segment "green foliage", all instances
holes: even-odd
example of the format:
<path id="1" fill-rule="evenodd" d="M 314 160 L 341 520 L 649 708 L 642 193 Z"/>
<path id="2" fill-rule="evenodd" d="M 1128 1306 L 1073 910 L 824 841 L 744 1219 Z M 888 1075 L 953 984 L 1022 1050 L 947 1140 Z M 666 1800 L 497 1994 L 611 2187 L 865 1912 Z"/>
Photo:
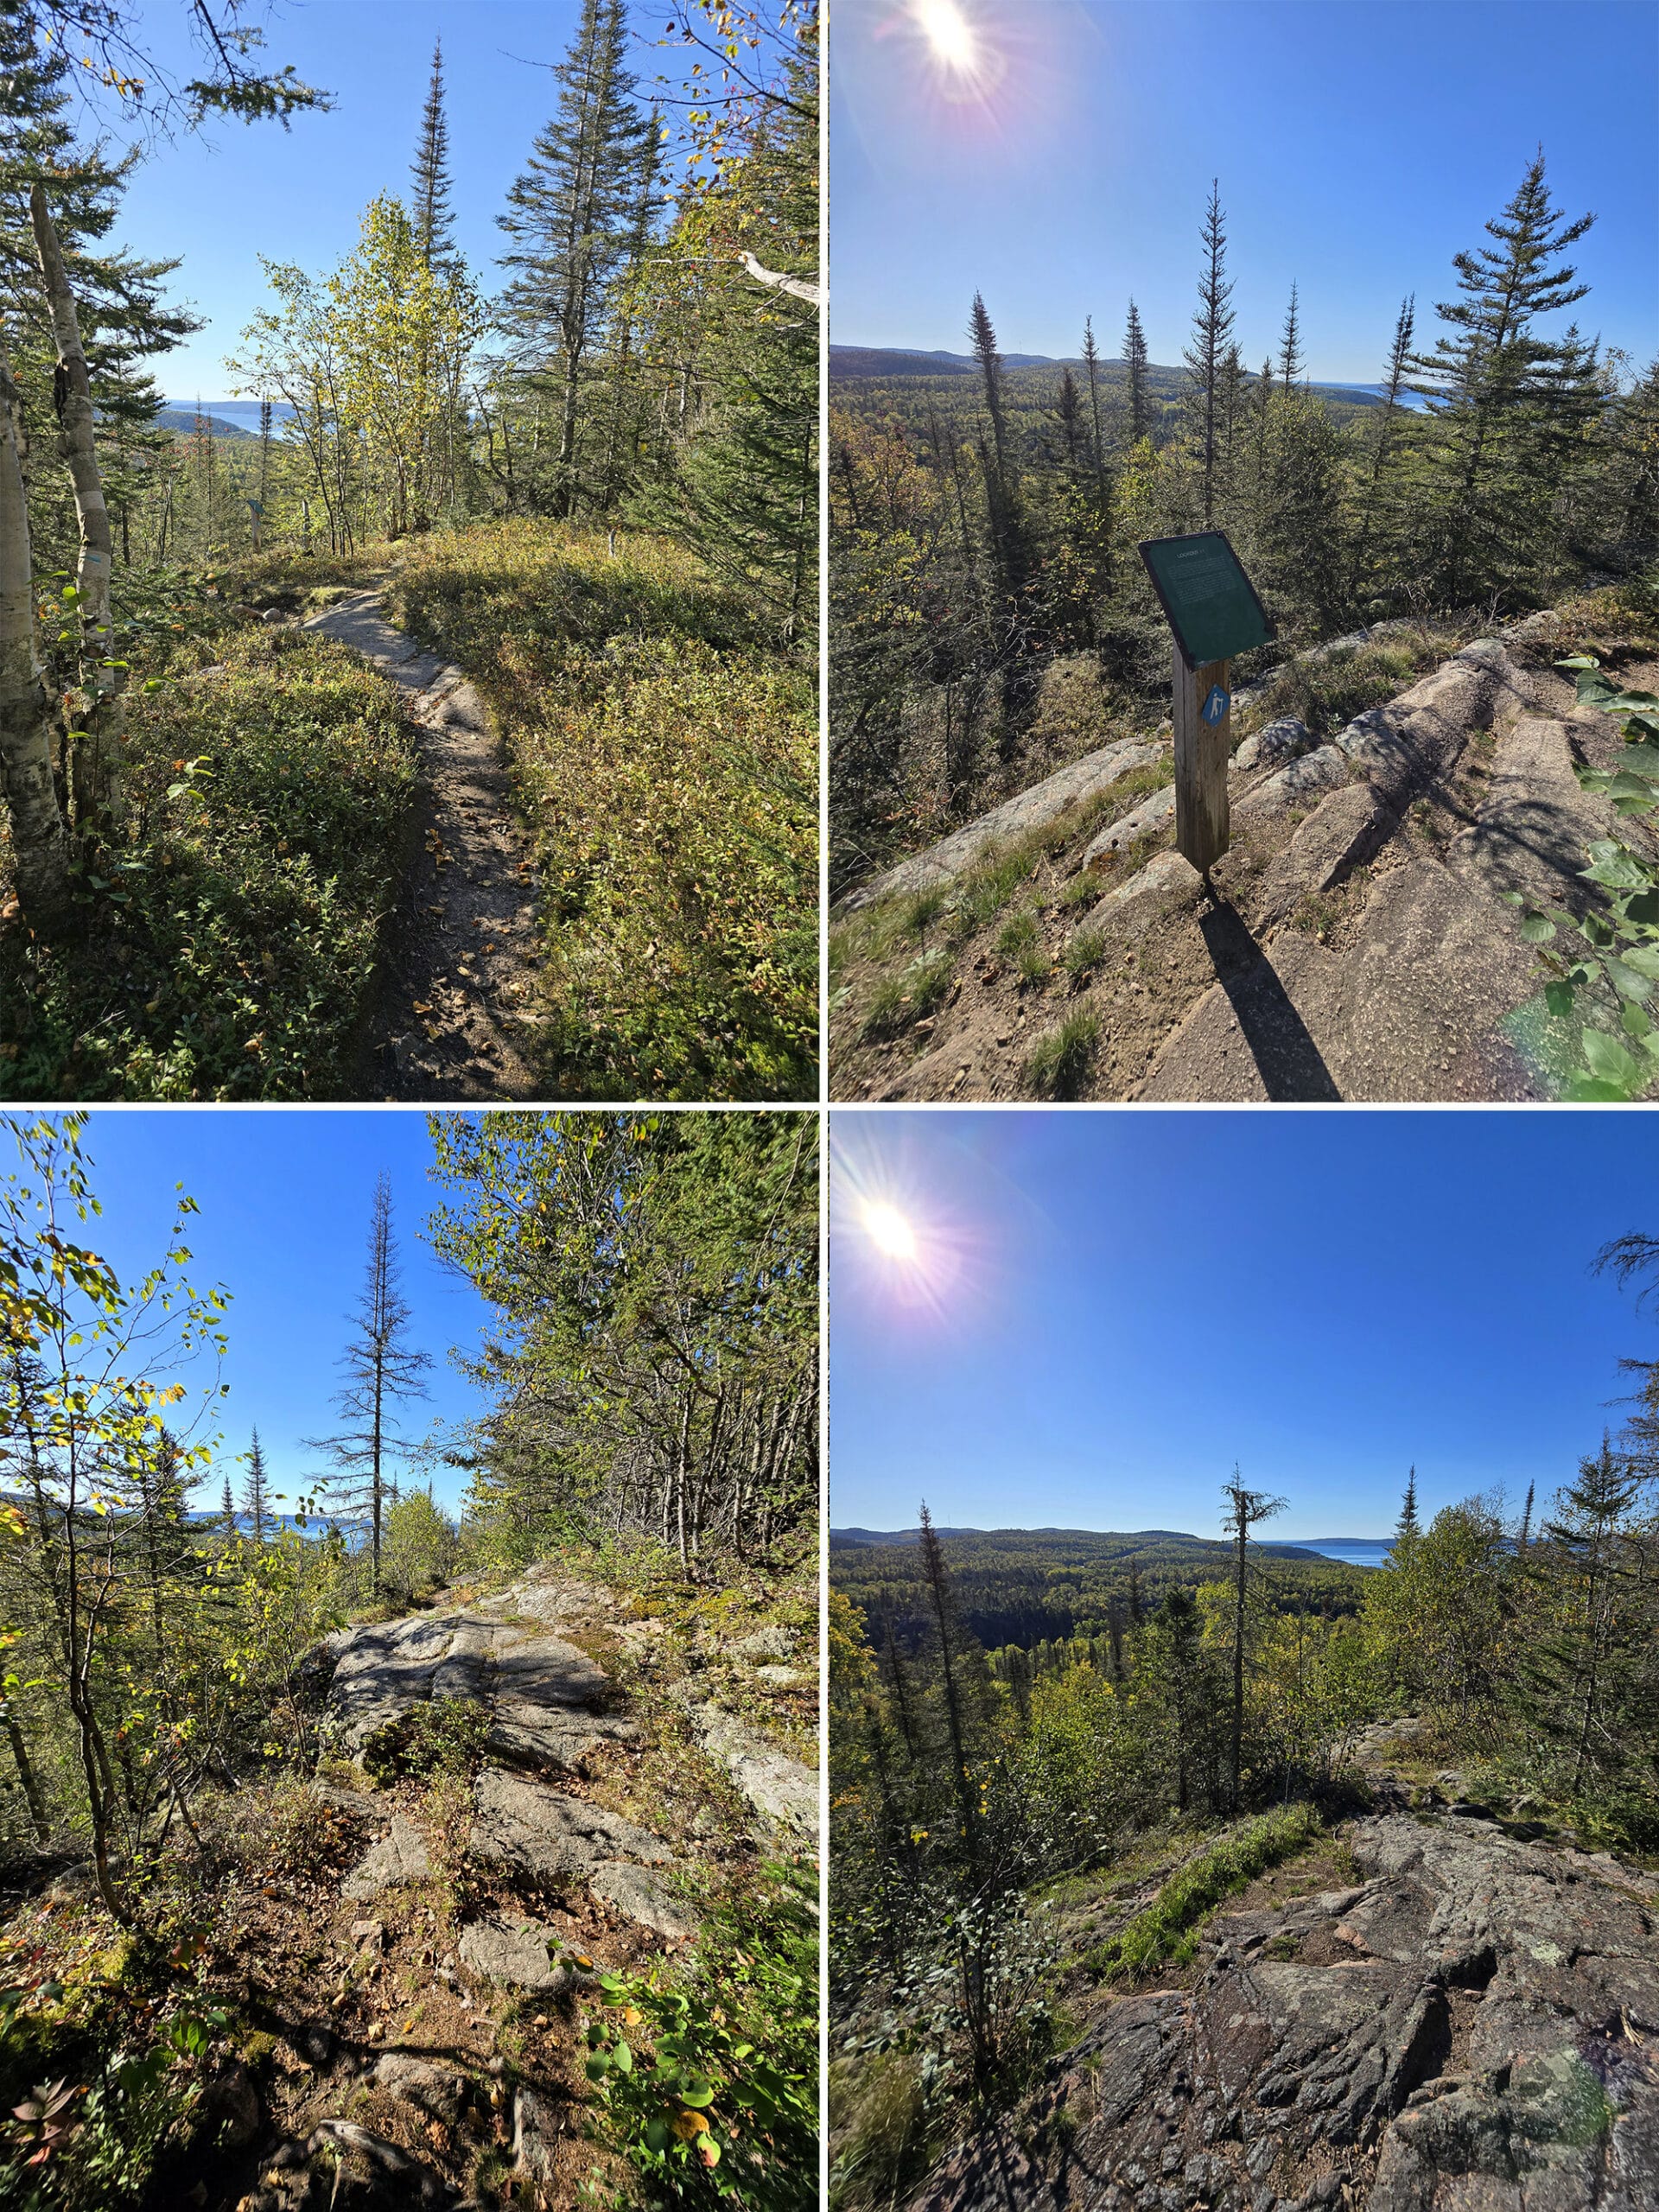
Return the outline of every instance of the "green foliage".
<path id="1" fill-rule="evenodd" d="M 543 885 L 547 1004 L 557 1091 L 564 1096 L 754 1098 L 798 1097 L 817 1088 L 817 742 L 813 692 L 804 670 L 759 645 L 741 601 L 662 538 L 607 539 L 545 524 L 512 523 L 411 545 L 399 578 L 402 619 L 474 677 L 506 737 Z"/>
<path id="2" fill-rule="evenodd" d="M 1194 1955 L 1196 1927 L 1217 1905 L 1262 1872 L 1303 1851 L 1319 1832 L 1320 1821 L 1311 1806 L 1297 1805 L 1259 1817 L 1207 1848 L 1162 1886 L 1156 1900 L 1089 1957 L 1087 1963 L 1104 1979 L 1129 1979 L 1146 1975 L 1166 1963 L 1185 1963 Z"/>
<path id="3" fill-rule="evenodd" d="M 1076 1096 L 1088 1077 L 1101 1034 L 1101 1017 L 1096 1008 L 1087 1005 L 1075 1008 L 1034 1041 L 1026 1058 L 1026 1075 L 1033 1090 L 1040 1094 L 1063 1098 Z"/>
<path id="4" fill-rule="evenodd" d="M 683 1575 L 706 1544 L 751 1555 L 792 1552 L 817 1514 L 817 1184 L 816 1117 L 794 1114 L 592 1114 L 553 1112 L 435 1118 L 435 1179 L 446 1196 L 429 1230 L 436 1252 L 464 1270 L 499 1316 L 488 1351 L 471 1369 L 494 1402 L 481 1427 L 471 1510 L 478 1522 L 517 1541 L 587 1524 L 674 1541 Z"/>
<path id="5" fill-rule="evenodd" d="M 0 1062 L 15 1097 L 280 1099 L 338 1096 L 351 1086 L 357 1028 L 378 953 L 380 925 L 398 868 L 416 778 L 415 752 L 391 686 L 345 649 L 321 640 L 243 631 L 221 642 L 217 667 L 135 694 L 130 709 L 130 836 L 86 883 L 86 938 L 51 948 L 0 920 Z"/>
<path id="6" fill-rule="evenodd" d="M 364 1770 L 383 1783 L 399 1776 L 471 1778 L 480 1764 L 490 1725 L 486 1709 L 474 1698 L 439 1698 L 413 1706 L 406 1714 L 380 1731 L 363 1751 Z"/>
<path id="7" fill-rule="evenodd" d="M 1659 978 L 1659 861 L 1617 836 L 1592 843 L 1581 877 L 1604 895 L 1579 915 L 1561 907 L 1533 910 L 1520 893 L 1504 894 L 1522 913 L 1520 929 L 1549 976 L 1545 995 L 1549 1013 L 1559 1019 L 1577 1018 L 1582 1062 L 1566 1095 L 1577 1102 L 1627 1102 L 1647 1095 L 1659 1071 L 1659 1034 L 1648 1009 Z M 1575 672 L 1579 702 L 1614 716 L 1622 725 L 1626 749 L 1621 765 L 1611 772 L 1574 766 L 1581 787 L 1608 796 L 1616 814 L 1649 828 L 1659 811 L 1659 694 L 1625 690 L 1607 679 L 1594 655 L 1578 655 L 1557 664 Z M 1565 953 L 1554 948 L 1559 936 L 1580 938 L 1586 950 Z"/>
<path id="8" fill-rule="evenodd" d="M 587 2072 L 604 2101 L 613 2134 L 641 2176 L 648 2204 L 667 2206 L 728 2203 L 761 2212 L 801 2212 L 817 2202 L 817 1942 L 811 1907 L 817 1880 L 806 1867 L 779 1865 L 764 1867 L 706 1935 L 696 1964 L 681 1975 L 666 1969 L 601 1975 L 602 2008 L 587 2027 Z"/>

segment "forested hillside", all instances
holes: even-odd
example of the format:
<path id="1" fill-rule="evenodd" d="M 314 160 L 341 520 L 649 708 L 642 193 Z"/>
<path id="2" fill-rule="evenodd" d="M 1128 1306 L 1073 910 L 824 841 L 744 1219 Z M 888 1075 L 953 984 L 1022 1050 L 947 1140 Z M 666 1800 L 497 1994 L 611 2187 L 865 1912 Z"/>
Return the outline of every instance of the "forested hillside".
<path id="1" fill-rule="evenodd" d="M 478 690 L 512 780 L 500 834 L 521 845 L 537 943 L 524 968 L 524 1096 L 798 1096 L 810 1089 L 815 1047 L 816 744 L 817 103 L 815 19 L 794 3 L 742 12 L 741 64 L 720 51 L 726 9 L 672 7 L 646 82 L 623 0 L 588 0 L 556 69 L 551 111 L 500 211 L 498 262 L 470 269 L 456 248 L 442 53 L 435 51 L 411 166 L 360 211 L 355 245 L 330 269 L 268 263 L 268 298 L 226 366 L 231 388 L 262 404 L 257 435 L 227 438 L 202 409 L 182 432 L 162 419 L 166 353 L 194 326 L 168 298 L 188 270 L 106 249 L 132 161 L 167 158 L 166 139 L 144 138 L 125 159 L 77 134 L 70 54 L 22 0 L 0 6 L 0 248 L 12 277 L 0 330 L 9 368 L 3 499 L 6 817 L 0 823 L 0 1045 L 12 1096 L 307 1097 L 377 1095 L 391 1070 L 365 1064 L 365 1041 L 413 917 L 394 917 L 429 785 L 444 800 L 443 766 L 387 684 L 298 625 L 353 593 L 372 594 Z M 245 758 L 226 752 L 227 725 L 257 734 Z M 105 33 L 142 35 L 117 8 Z M 451 1071 L 426 1096 L 463 1096 Z M 111 97 L 143 103 L 120 73 Z"/>
<path id="2" fill-rule="evenodd" d="M 6 1659 L 0 1815 L 3 2201 L 61 2212 L 596 2201 L 805 2207 L 816 2191 L 817 1153 L 810 1117 L 436 1116 L 428 1238 L 490 1315 L 475 1373 L 485 1411 L 468 1428 L 423 1434 L 423 1345 L 400 1286 L 398 1234 L 384 1180 L 371 1207 L 367 1264 L 338 1375 L 293 1376 L 299 1402 L 335 1395 L 301 1495 L 279 1496 L 259 1440 L 224 1436 L 220 1362 L 236 1331 L 235 1286 L 191 1285 L 188 1194 L 149 1273 L 124 1280 L 92 1248 L 102 1184 L 84 1117 L 6 1125 L 22 1164 L 0 1184 L 0 1579 Z M 466 1481 L 458 1518 L 434 1483 Z"/>
<path id="3" fill-rule="evenodd" d="M 941 1531 L 940 1541 L 963 1627 L 986 1648 L 1116 1637 L 1154 1610 L 1170 1588 L 1192 1591 L 1225 1570 L 1224 1543 L 1161 1530 L 1122 1535 L 1080 1531 Z M 890 1634 L 901 1651 L 917 1654 L 926 1645 L 931 1605 L 922 1548 L 918 1544 L 849 1543 L 843 1538 L 830 1544 L 831 1584 L 863 1615 L 873 1647 L 885 1650 Z M 1351 1567 L 1293 1546 L 1266 1542 L 1256 1547 L 1262 1559 L 1272 1561 L 1271 1603 L 1285 1613 L 1351 1614 L 1358 1609 L 1368 1569 Z"/>
<path id="4" fill-rule="evenodd" d="M 1294 2202 L 1441 2203 L 1444 2175 L 1521 2176 L 1570 2160 L 1645 2105 L 1640 2082 L 1616 2083 L 1591 2135 L 1563 2133 L 1537 2067 L 1574 2064 L 1605 1998 L 1577 1983 L 1558 1988 L 1552 2034 L 1527 2045 L 1519 2014 L 1492 2027 L 1526 2050 L 1527 2088 L 1459 2066 L 1469 2013 L 1496 1971 L 1517 1987 L 1546 1883 L 1590 1881 L 1582 1912 L 1621 1911 L 1659 1851 L 1659 1528 L 1653 1503 L 1659 1366 L 1633 1361 L 1634 1414 L 1550 1495 L 1475 1496 L 1423 1520 L 1409 1477 L 1387 1566 L 1312 1571 L 1259 1540 L 1286 1502 L 1232 1478 L 1219 1499 L 1220 1542 L 1129 1583 L 1135 1548 L 1077 1570 L 1083 1543 L 1052 1533 L 940 1538 L 924 1511 L 915 1547 L 837 1548 L 831 1607 L 832 2197 L 841 2205 L 964 2205 L 1000 2158 L 1009 2204 L 1076 2203 L 1068 2148 L 1089 2130 L 1090 2186 L 1111 2181 L 1128 2204 L 1167 2145 L 1204 2202 L 1236 2203 L 1271 2172 Z M 1434 2016 L 1421 2041 L 1382 1982 L 1324 1979 L 1341 1960 L 1389 1961 Z M 1456 1948 L 1475 1882 L 1530 1885 L 1486 1927 L 1485 1965 Z M 1433 1835 L 1447 1817 L 1486 1822 L 1508 1872 Z M 1652 1281 L 1653 1241 L 1633 1236 L 1609 1247 L 1600 1263 L 1639 1287 Z M 1437 1897 L 1447 2000 L 1421 1995 Z M 1613 2155 L 1617 2173 L 1651 2173 L 1637 2126 Z M 1627 1934 L 1619 1974 L 1651 1977 L 1651 1949 Z M 1615 2186 L 1577 2180 L 1585 2203 L 1618 2201 Z M 1253 2055 L 1245 2067 L 1227 2044 L 1229 2018 Z M 1241 1891 L 1242 1916 L 1210 1923 Z"/>
<path id="5" fill-rule="evenodd" d="M 1406 617 L 1460 638 L 1495 616 L 1540 607 L 1591 572 L 1637 576 L 1659 549 L 1659 368 L 1603 349 L 1571 255 L 1593 220 L 1556 207 L 1540 154 L 1480 242 L 1456 258 L 1451 287 L 1426 268 L 1422 295 L 1377 304 L 1378 405 L 1317 392 L 1306 381 L 1306 328 L 1319 310 L 1313 286 L 1288 300 L 1277 351 L 1258 366 L 1240 357 L 1224 208 L 1213 190 L 1201 230 L 1198 302 L 1179 385 L 1155 373 L 1133 301 L 1116 368 L 1091 326 L 1076 365 L 1006 367 L 990 303 L 976 297 L 967 322 L 978 374 L 836 380 L 831 458 L 832 887 L 842 893 L 1081 752 L 1154 729 L 1168 684 L 1168 634 L 1134 548 L 1143 538 L 1220 527 L 1230 535 L 1279 628 L 1279 643 L 1238 664 L 1240 680 L 1299 647 L 1382 619 Z"/>

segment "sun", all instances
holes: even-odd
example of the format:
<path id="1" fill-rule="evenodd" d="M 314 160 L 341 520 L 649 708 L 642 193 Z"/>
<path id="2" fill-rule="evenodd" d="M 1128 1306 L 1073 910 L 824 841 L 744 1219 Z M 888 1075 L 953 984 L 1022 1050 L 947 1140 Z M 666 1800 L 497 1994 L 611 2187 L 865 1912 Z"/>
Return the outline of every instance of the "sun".
<path id="1" fill-rule="evenodd" d="M 973 73 L 981 58 L 975 33 L 955 0 L 914 0 L 914 17 L 938 61 L 964 75 Z"/>
<path id="2" fill-rule="evenodd" d="M 917 1242 L 911 1224 L 895 1206 L 880 1200 L 866 1200 L 861 1206 L 862 1225 L 874 1245 L 887 1258 L 903 1262 L 914 1262 L 917 1257 Z"/>

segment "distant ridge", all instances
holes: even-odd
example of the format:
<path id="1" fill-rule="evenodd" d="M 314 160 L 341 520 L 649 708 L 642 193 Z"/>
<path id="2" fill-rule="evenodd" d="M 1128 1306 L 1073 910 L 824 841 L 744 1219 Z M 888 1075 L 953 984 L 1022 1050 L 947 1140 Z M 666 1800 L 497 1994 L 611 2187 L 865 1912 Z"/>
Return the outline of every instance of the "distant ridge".
<path id="1" fill-rule="evenodd" d="M 1087 1543 L 1149 1546 L 1171 1543 L 1210 1550 L 1225 1550 L 1229 1540 L 1222 1535 L 1202 1537 L 1189 1533 L 1160 1529 L 1130 1531 L 1076 1530 L 1056 1527 L 995 1529 L 936 1526 L 935 1533 L 942 1538 L 976 1536 L 1000 1537 L 1040 1536 L 1077 1538 Z M 919 1529 L 881 1532 L 853 1527 L 829 1530 L 830 1549 L 885 1547 L 913 1547 L 919 1540 Z M 1299 1559 L 1316 1556 L 1312 1545 L 1257 1541 L 1254 1549 L 1271 1556 Z"/>
<path id="2" fill-rule="evenodd" d="M 199 418 L 194 409 L 164 407 L 157 410 L 155 420 L 159 427 L 181 433 L 194 433 Z M 214 436 L 239 440 L 251 440 L 257 437 L 257 432 L 204 410 L 200 418 L 209 425 Z"/>
<path id="3" fill-rule="evenodd" d="M 831 344 L 828 349 L 830 380 L 973 374 L 977 367 L 974 356 L 943 350 L 867 347 Z M 1380 405 L 1382 394 L 1375 385 L 1315 381 L 1307 387 L 1316 392 L 1328 392 L 1359 405 Z M 1007 353 L 1001 357 L 1005 367 L 1011 369 L 1046 366 L 1071 368 L 1076 374 L 1086 368 L 1082 359 Z M 1184 376 L 1182 368 L 1148 363 L 1147 376 L 1156 385 L 1164 385 Z M 1107 372 L 1122 372 L 1127 364 L 1116 357 L 1098 364 Z M 1243 380 L 1248 385 L 1259 380 L 1256 372 L 1246 370 Z"/>

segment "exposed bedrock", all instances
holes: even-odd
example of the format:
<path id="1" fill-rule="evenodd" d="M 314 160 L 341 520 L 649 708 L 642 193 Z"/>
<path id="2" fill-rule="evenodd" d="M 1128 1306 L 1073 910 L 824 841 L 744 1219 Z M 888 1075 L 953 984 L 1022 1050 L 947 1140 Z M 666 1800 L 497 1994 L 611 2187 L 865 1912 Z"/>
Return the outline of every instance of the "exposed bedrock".
<path id="1" fill-rule="evenodd" d="M 988 2129 L 935 2170 L 912 2212 L 1039 2207 L 1104 2212 L 1301 2212 L 1342 2203 L 1371 2212 L 1656 2212 L 1659 2191 L 1659 1882 L 1609 1859 L 1516 1840 L 1490 1822 L 1389 1813 L 1360 1822 L 1352 1842 L 1360 1884 L 1212 1923 L 1206 1967 L 1193 1987 L 1124 1998 L 1060 2061 L 1017 2128 Z"/>

